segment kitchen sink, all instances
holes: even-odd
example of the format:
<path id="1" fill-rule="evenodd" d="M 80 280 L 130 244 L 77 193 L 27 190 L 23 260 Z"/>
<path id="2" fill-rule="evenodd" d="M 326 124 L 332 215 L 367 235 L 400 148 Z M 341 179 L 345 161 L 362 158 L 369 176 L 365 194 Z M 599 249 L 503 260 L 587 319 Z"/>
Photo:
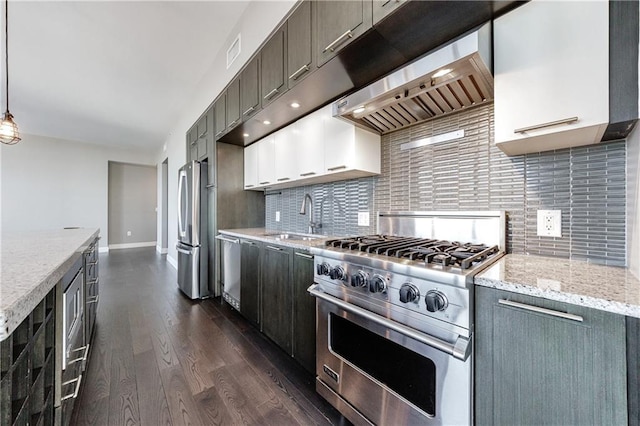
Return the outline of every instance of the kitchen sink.
<path id="1" fill-rule="evenodd" d="M 305 241 L 309 241 L 314 240 L 320 238 L 320 236 L 312 236 L 303 234 L 289 233 L 265 233 L 264 236 L 272 237 L 278 240 L 286 240 Z"/>

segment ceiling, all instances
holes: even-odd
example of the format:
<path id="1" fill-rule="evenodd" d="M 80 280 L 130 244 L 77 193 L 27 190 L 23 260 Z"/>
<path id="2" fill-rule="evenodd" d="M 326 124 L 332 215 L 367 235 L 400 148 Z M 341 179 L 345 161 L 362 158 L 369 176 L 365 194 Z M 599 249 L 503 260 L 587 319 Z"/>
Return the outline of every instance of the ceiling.
<path id="1" fill-rule="evenodd" d="M 143 149 L 155 149 L 161 147 L 172 127 L 220 50 L 228 48 L 224 44 L 249 2 L 245 1 L 106 1 L 9 1 L 9 46 L 10 108 L 22 134 L 34 134 L 85 142 Z M 5 92 L 3 87 L 2 98 L 4 104 Z"/>

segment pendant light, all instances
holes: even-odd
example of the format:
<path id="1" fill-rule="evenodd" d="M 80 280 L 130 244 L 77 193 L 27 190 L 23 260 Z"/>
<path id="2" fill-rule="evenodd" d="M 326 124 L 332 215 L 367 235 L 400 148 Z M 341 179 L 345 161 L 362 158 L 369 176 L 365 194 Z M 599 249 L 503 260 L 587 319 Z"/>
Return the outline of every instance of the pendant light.
<path id="1" fill-rule="evenodd" d="M 2 121 L 0 123 L 0 142 L 10 145 L 16 144 L 21 140 L 16 123 L 13 121 L 13 117 L 9 110 L 9 93 L 8 89 L 9 87 L 8 64 L 8 0 L 5 0 L 5 63 L 6 93 L 6 109 L 3 115 Z"/>

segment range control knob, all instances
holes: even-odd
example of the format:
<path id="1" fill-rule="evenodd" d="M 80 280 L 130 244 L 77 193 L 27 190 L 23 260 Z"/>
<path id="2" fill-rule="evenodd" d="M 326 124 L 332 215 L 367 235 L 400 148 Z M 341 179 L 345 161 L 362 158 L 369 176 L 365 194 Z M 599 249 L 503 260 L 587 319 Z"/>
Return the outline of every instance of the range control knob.
<path id="1" fill-rule="evenodd" d="M 329 277 L 334 280 L 338 279 L 343 281 L 347 278 L 344 270 L 341 266 L 337 266 L 332 269 L 331 269 L 329 273 Z"/>
<path id="2" fill-rule="evenodd" d="M 419 292 L 418 288 L 414 285 L 410 283 L 406 283 L 401 286 L 399 291 L 400 295 L 400 301 L 403 303 L 407 303 L 416 301 L 419 297 Z"/>
<path id="3" fill-rule="evenodd" d="M 318 276 L 319 275 L 329 275 L 330 271 L 330 267 L 328 263 L 324 262 L 317 264 L 316 268 Z"/>
<path id="4" fill-rule="evenodd" d="M 426 293 L 425 300 L 428 312 L 444 311 L 448 305 L 448 301 L 446 297 L 442 292 L 435 290 L 431 290 Z"/>
<path id="5" fill-rule="evenodd" d="M 354 274 L 351 278 L 351 286 L 354 287 L 367 287 L 369 283 L 369 274 L 361 270 Z"/>
<path id="6" fill-rule="evenodd" d="M 369 285 L 369 292 L 374 293 L 381 293 L 386 291 L 386 282 L 384 278 L 380 275 L 374 275 L 372 279 L 370 280 Z"/>

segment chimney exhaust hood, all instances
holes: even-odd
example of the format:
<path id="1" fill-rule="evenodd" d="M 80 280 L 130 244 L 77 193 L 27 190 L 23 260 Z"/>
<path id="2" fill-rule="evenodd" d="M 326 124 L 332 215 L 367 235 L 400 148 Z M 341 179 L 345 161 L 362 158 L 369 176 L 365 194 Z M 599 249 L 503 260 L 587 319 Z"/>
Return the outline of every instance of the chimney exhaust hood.
<path id="1" fill-rule="evenodd" d="M 383 134 L 391 132 L 447 114 L 452 113 L 493 100 L 492 51 L 492 38 L 491 23 L 487 23 L 474 31 L 436 50 L 360 90 L 333 103 L 333 115 L 353 122 L 359 126 Z"/>

